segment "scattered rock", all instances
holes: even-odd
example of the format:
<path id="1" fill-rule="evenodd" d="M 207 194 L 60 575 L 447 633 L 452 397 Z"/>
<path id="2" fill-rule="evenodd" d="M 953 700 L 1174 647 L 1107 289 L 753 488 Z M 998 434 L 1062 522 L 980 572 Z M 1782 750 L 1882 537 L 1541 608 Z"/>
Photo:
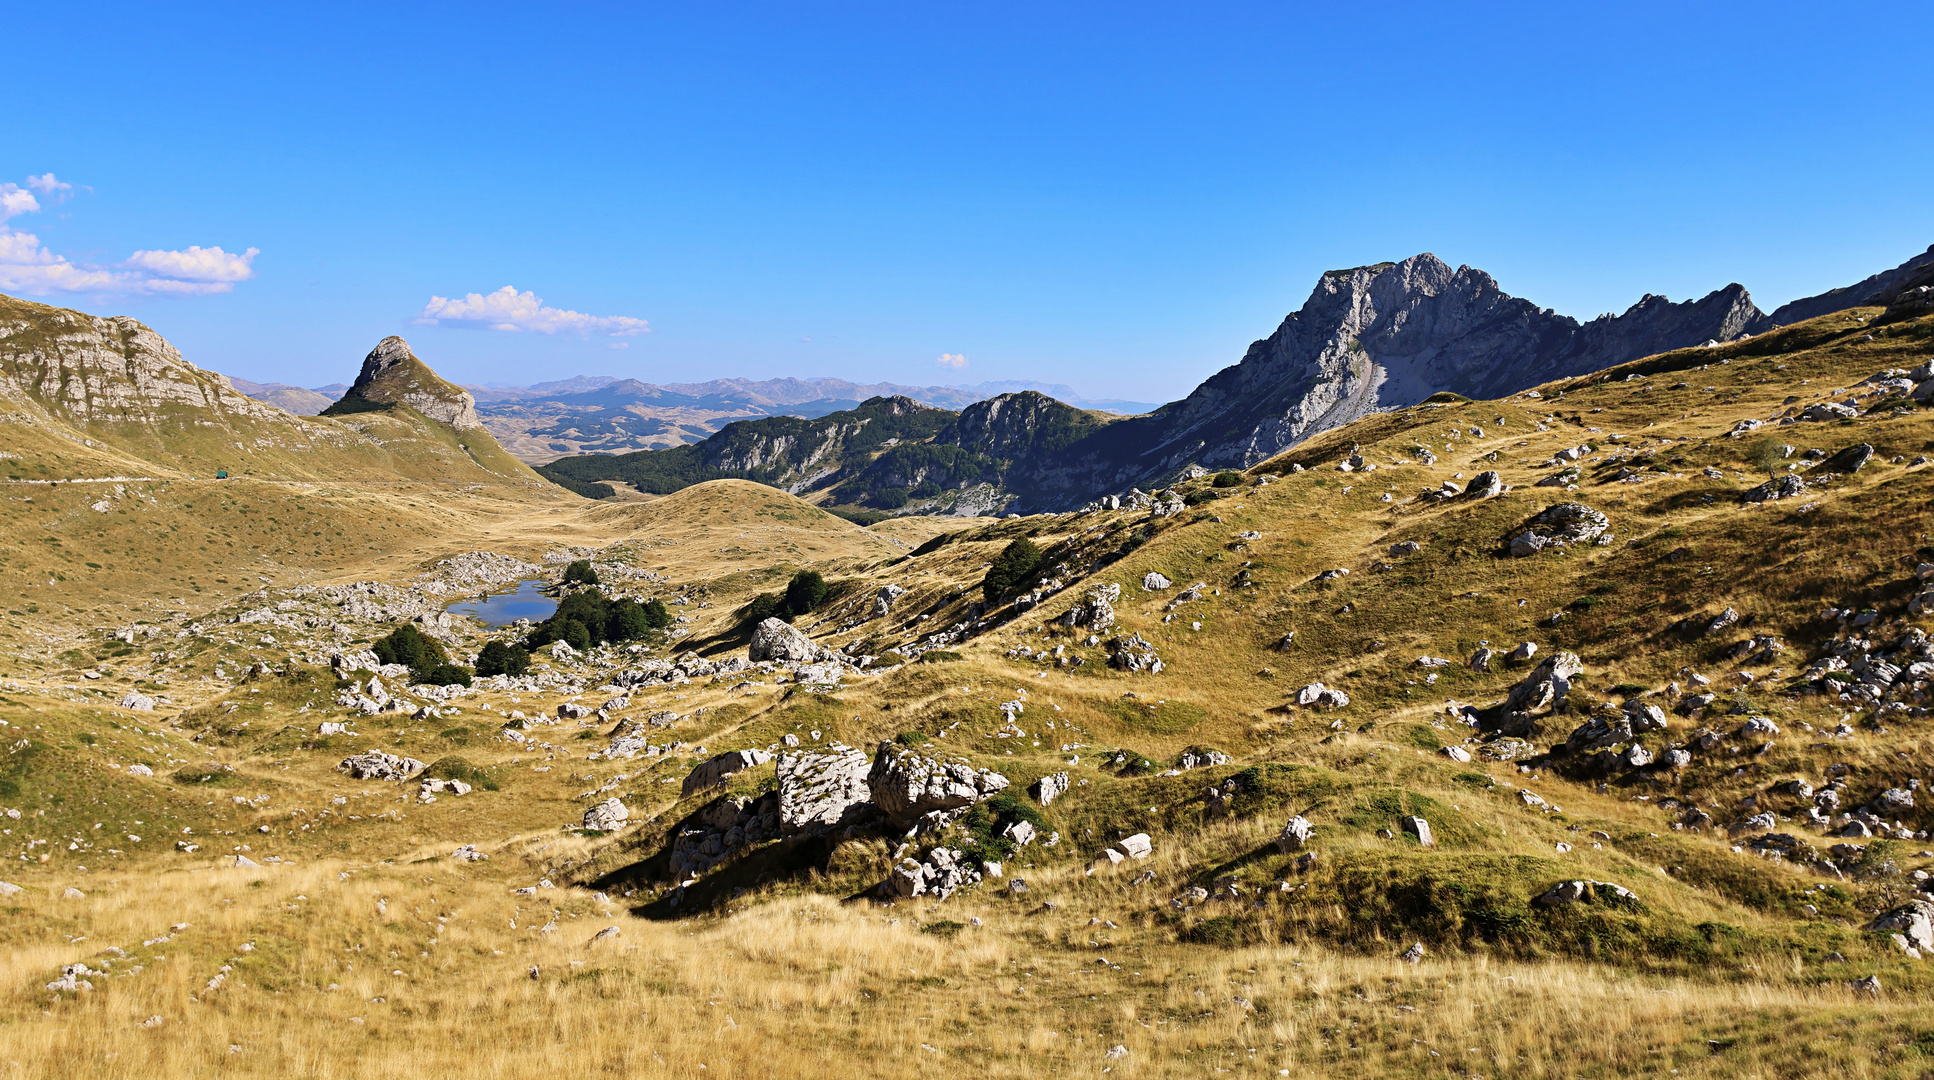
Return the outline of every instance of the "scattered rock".
<path id="1" fill-rule="evenodd" d="M 1803 422 L 1823 422 L 1844 419 L 1852 419 L 1858 417 L 1858 411 L 1854 407 L 1835 402 L 1822 402 L 1807 406 L 1796 419 Z"/>
<path id="2" fill-rule="evenodd" d="M 1509 553 L 1514 557 L 1530 556 L 1548 548 L 1558 548 L 1590 542 L 1602 536 L 1610 527 L 1609 517 L 1579 501 L 1553 505 L 1531 518 L 1519 532 L 1511 537 L 1508 543 Z"/>
<path id="3" fill-rule="evenodd" d="M 1402 961 L 1413 965 L 1421 962 L 1426 954 L 1425 948 L 1420 941 L 1411 945 L 1401 956 Z"/>
<path id="4" fill-rule="evenodd" d="M 1116 622 L 1113 605 L 1120 600 L 1120 588 L 1118 584 L 1109 583 L 1089 589 L 1083 598 L 1065 612 L 1057 621 L 1061 626 L 1085 629 L 1093 633 L 1103 633 L 1113 628 Z"/>
<path id="5" fill-rule="evenodd" d="M 1405 816 L 1400 821 L 1400 825 L 1404 831 L 1413 835 L 1417 838 L 1420 847 L 1429 847 L 1434 845 L 1434 841 L 1430 827 L 1427 821 L 1421 817 L 1415 816 Z"/>
<path id="6" fill-rule="evenodd" d="M 1817 474 L 1853 474 L 1874 459 L 1876 452 L 1871 444 L 1858 444 L 1841 450 L 1823 462 L 1813 471 Z"/>
<path id="7" fill-rule="evenodd" d="M 1173 582 L 1159 572 L 1151 571 L 1145 575 L 1142 585 L 1143 591 L 1162 591 L 1172 587 Z"/>
<path id="8" fill-rule="evenodd" d="M 1044 807 L 1051 805 L 1055 799 L 1066 792 L 1070 785 L 1069 775 L 1065 771 L 1044 775 L 1031 789 L 1036 801 Z"/>
<path id="9" fill-rule="evenodd" d="M 1125 638 L 1119 637 L 1110 640 L 1107 644 L 1110 654 L 1110 666 L 1132 673 L 1145 672 L 1158 675 L 1164 668 L 1164 664 L 1152 644 L 1143 639 L 1139 633 L 1134 633 Z"/>
<path id="10" fill-rule="evenodd" d="M 756 749 L 745 749 L 721 754 L 697 766 L 685 779 L 682 789 L 683 796 L 690 796 L 698 792 L 720 785 L 738 772 L 757 767 L 773 760 L 772 755 L 764 751 Z"/>
<path id="11" fill-rule="evenodd" d="M 590 808 L 584 814 L 582 824 L 585 829 L 606 832 L 616 831 L 626 823 L 629 815 L 628 809 L 619 798 L 613 797 Z"/>
<path id="12" fill-rule="evenodd" d="M 338 770 L 347 772 L 351 779 L 395 781 L 405 780 L 427 767 L 425 763 L 412 758 L 398 756 L 375 751 L 348 757 L 337 766 Z"/>
<path id="13" fill-rule="evenodd" d="M 1301 850 L 1306 844 L 1313 831 L 1313 824 L 1299 814 L 1291 817 L 1279 834 L 1275 841 L 1278 851 L 1285 854 Z"/>
<path id="14" fill-rule="evenodd" d="M 963 760 L 943 763 L 891 742 L 882 742 L 876 753 L 866 781 L 872 800 L 897 826 L 908 827 L 926 815 L 963 809 L 1005 788 L 1009 781 L 999 773 L 978 769 Z"/>
<path id="15" fill-rule="evenodd" d="M 1799 475 L 1789 473 L 1756 486 L 1743 493 L 1742 497 L 1745 502 L 1760 503 L 1794 497 L 1806 494 L 1807 486 Z"/>
<path id="16" fill-rule="evenodd" d="M 1495 497 L 1506 489 L 1497 471 L 1486 470 L 1478 473 L 1462 493 L 1462 498 L 1477 499 Z"/>
<path id="17" fill-rule="evenodd" d="M 126 709 L 140 711 L 152 711 L 155 706 L 155 701 L 152 697 L 136 692 L 130 692 L 119 700 L 119 707 Z"/>
<path id="18" fill-rule="evenodd" d="M 1536 906 L 1553 907 L 1576 903 L 1635 902 L 1639 899 L 1633 892 L 1618 884 L 1589 880 L 1572 880 L 1559 882 L 1531 902 Z"/>
<path id="19" fill-rule="evenodd" d="M 968 864 L 965 854 L 956 848 L 936 847 L 921 861 L 910 858 L 902 860 L 889 875 L 885 887 L 888 894 L 906 898 L 929 895 L 943 900 L 959 889 L 983 880 L 980 871 Z"/>
<path id="20" fill-rule="evenodd" d="M 1298 705 L 1313 708 L 1333 709 L 1347 707 L 1350 703 L 1349 695 L 1340 689 L 1330 688 L 1319 682 L 1308 684 L 1296 692 L 1296 701 Z"/>
<path id="21" fill-rule="evenodd" d="M 822 650 L 805 634 L 793 626 L 777 618 L 767 618 L 755 628 L 748 649 L 748 655 L 751 661 L 810 662 L 819 658 Z"/>

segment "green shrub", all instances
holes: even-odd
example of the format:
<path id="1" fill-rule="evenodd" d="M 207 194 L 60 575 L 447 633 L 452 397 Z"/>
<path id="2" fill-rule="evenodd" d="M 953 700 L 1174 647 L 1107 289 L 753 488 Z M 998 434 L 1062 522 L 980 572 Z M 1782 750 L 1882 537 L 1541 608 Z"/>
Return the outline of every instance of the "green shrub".
<path id="1" fill-rule="evenodd" d="M 426 673 L 449 660 L 442 644 L 411 625 L 405 624 L 374 643 L 371 649 L 383 664 L 402 664 L 412 668 L 413 678 L 419 673 Z"/>
<path id="2" fill-rule="evenodd" d="M 613 602 L 607 624 L 607 634 L 611 641 L 632 641 L 643 637 L 652 629 L 644 606 L 633 600 L 626 599 Z"/>
<path id="3" fill-rule="evenodd" d="M 480 676 L 491 676 L 498 675 L 523 676 L 529 672 L 530 653 L 514 643 L 499 641 L 491 641 L 484 646 L 477 657 L 475 673 Z"/>
<path id="4" fill-rule="evenodd" d="M 901 746 L 912 747 L 916 748 L 932 741 L 931 737 L 922 732 L 914 731 L 904 731 L 895 736 L 894 741 Z"/>
<path id="5" fill-rule="evenodd" d="M 959 652 L 943 650 L 930 650 L 920 655 L 919 662 L 924 663 L 956 662 L 964 659 L 963 655 Z"/>
<path id="6" fill-rule="evenodd" d="M 584 623 L 576 619 L 565 619 L 560 626 L 554 628 L 553 632 L 557 635 L 557 640 L 562 640 L 572 648 L 581 652 L 587 651 L 593 646 L 592 634 Z"/>
<path id="7" fill-rule="evenodd" d="M 924 933 L 947 938 L 953 937 L 965 928 L 965 924 L 957 921 L 947 920 L 943 920 L 923 924 L 919 930 Z"/>
<path id="8" fill-rule="evenodd" d="M 472 674 L 469 669 L 446 662 L 437 665 L 420 674 L 413 672 L 413 676 L 418 682 L 438 686 L 460 685 L 467 687 L 472 684 Z"/>
<path id="9" fill-rule="evenodd" d="M 906 657 L 894 650 L 889 650 L 875 657 L 875 667 L 882 667 L 907 664 Z"/>
<path id="10" fill-rule="evenodd" d="M 1033 580 L 1045 557 L 1040 548 L 1025 537 L 1013 541 L 997 556 L 983 581 L 982 588 L 984 599 L 991 604 L 999 602 L 1011 593 L 1022 589 Z"/>
<path id="11" fill-rule="evenodd" d="M 580 559 L 572 562 L 567 566 L 563 579 L 564 584 L 580 584 L 590 586 L 594 586 L 600 583 L 595 571 L 587 559 Z"/>
<path id="12" fill-rule="evenodd" d="M 742 622 L 749 625 L 757 625 L 769 618 L 781 617 L 782 597 L 777 594 L 766 593 L 758 595 L 745 606 Z"/>
<path id="13" fill-rule="evenodd" d="M 661 630 L 670 626 L 674 620 L 666 605 L 660 600 L 655 598 L 648 601 L 643 605 L 643 609 L 647 626 L 655 630 Z"/>
<path id="14" fill-rule="evenodd" d="M 1213 486 L 1217 488 L 1228 488 L 1240 486 L 1244 480 L 1243 474 L 1236 471 L 1224 471 L 1216 474 L 1212 482 Z"/>
<path id="15" fill-rule="evenodd" d="M 784 604 L 788 612 L 795 617 L 813 612 L 825 600 L 828 590 L 827 584 L 817 571 L 804 570 L 795 574 L 789 583 L 784 598 Z"/>

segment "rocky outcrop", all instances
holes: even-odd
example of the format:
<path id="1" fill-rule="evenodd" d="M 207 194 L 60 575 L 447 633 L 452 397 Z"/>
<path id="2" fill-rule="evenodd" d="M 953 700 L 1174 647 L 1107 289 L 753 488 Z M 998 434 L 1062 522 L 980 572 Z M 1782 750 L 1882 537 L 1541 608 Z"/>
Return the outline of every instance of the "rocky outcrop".
<path id="1" fill-rule="evenodd" d="M 818 658 L 822 650 L 804 633 L 779 618 L 767 618 L 755 628 L 748 650 L 749 659 L 754 662 L 766 661 L 807 663 Z"/>
<path id="2" fill-rule="evenodd" d="M 442 379 L 412 353 L 403 337 L 391 335 L 380 342 L 365 358 L 358 376 L 347 392 L 319 415 L 342 416 L 406 406 L 426 417 L 462 432 L 483 427 L 476 412 L 472 394 Z"/>
<path id="3" fill-rule="evenodd" d="M 941 762 L 891 742 L 881 743 L 866 780 L 873 802 L 895 825 L 906 827 L 933 813 L 942 816 L 967 807 L 1008 787 L 1008 781 L 1002 774 L 976 768 L 964 761 Z"/>
<path id="4" fill-rule="evenodd" d="M 1583 503 L 1567 502 L 1549 507 L 1527 521 L 1508 540 L 1506 545 L 1512 557 L 1528 557 L 1544 550 L 1578 545 L 1599 540 L 1611 526 L 1606 515 Z"/>
<path id="5" fill-rule="evenodd" d="M 352 779 L 401 781 L 409 778 L 427 767 L 424 762 L 411 758 L 398 756 L 376 751 L 349 757 L 339 764 L 338 769 L 347 773 Z"/>
<path id="6" fill-rule="evenodd" d="M 1934 245 L 1896 267 L 1871 276 L 1851 285 L 1793 301 L 1779 307 L 1767 319 L 1768 325 L 1786 325 L 1854 307 L 1891 305 L 1905 289 L 1931 283 L 1923 279 L 1934 272 Z"/>
<path id="7" fill-rule="evenodd" d="M 747 749 L 720 754 L 699 765 L 688 774 L 683 784 L 682 795 L 688 797 L 703 790 L 720 785 L 737 773 L 762 765 L 772 760 L 772 754 L 756 749 Z"/>
<path id="8" fill-rule="evenodd" d="M 809 752 L 781 754 L 776 765 L 780 829 L 787 835 L 825 830 L 852 823 L 871 809 L 871 794 L 867 781 L 871 761 L 861 750 L 838 748 L 829 753 Z"/>
<path id="9" fill-rule="evenodd" d="M 615 796 L 586 810 L 582 820 L 582 825 L 585 829 L 603 832 L 615 831 L 623 826 L 629 817 L 628 808 Z"/>

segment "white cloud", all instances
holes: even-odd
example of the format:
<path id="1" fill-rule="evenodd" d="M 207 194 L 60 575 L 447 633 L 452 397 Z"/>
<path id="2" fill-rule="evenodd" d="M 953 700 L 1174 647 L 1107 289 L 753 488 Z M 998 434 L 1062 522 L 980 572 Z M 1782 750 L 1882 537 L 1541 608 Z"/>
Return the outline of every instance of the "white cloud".
<path id="1" fill-rule="evenodd" d="M 936 366 L 947 369 L 958 370 L 963 369 L 968 366 L 969 360 L 965 354 L 943 354 L 935 360 Z"/>
<path id="2" fill-rule="evenodd" d="M 49 172 L 40 176 L 30 176 L 26 182 L 29 187 L 49 197 L 55 197 L 57 203 L 64 201 L 73 190 L 73 185 L 58 180 L 53 173 Z"/>
<path id="3" fill-rule="evenodd" d="M 206 248 L 192 245 L 183 251 L 149 250 L 136 251 L 123 265 L 130 268 L 147 271 L 161 278 L 178 279 L 190 282 L 234 282 L 248 280 L 254 276 L 251 263 L 260 250 L 252 247 L 239 254 L 228 253 L 218 246 Z"/>
<path id="4" fill-rule="evenodd" d="M 32 193 L 21 189 L 15 183 L 0 183 L 0 222 L 20 214 L 39 211 L 40 207 Z"/>
<path id="5" fill-rule="evenodd" d="M 252 260 L 260 251 L 253 247 L 234 255 L 218 247 L 191 246 L 184 250 L 138 250 L 116 269 L 74 263 L 44 246 L 36 235 L 0 224 L 0 291 L 38 295 L 73 293 L 186 296 L 231 292 L 235 283 L 253 278 Z M 42 209 L 33 194 L 11 183 L 0 183 L 0 221 Z M 50 173 L 28 178 L 28 186 L 60 202 L 75 188 Z"/>
<path id="6" fill-rule="evenodd" d="M 596 316 L 546 306 L 532 291 L 519 292 L 512 286 L 507 285 L 489 294 L 471 293 L 455 299 L 433 295 L 414 322 L 423 325 L 446 324 L 480 326 L 499 331 L 516 332 L 602 334 L 616 337 L 633 336 L 650 332 L 647 320 L 628 316 Z"/>

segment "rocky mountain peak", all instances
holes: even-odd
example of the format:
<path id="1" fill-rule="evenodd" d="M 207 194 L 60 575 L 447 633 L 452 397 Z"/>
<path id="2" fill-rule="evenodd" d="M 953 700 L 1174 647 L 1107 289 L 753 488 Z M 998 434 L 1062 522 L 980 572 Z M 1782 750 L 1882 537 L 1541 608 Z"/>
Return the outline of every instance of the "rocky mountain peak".
<path id="1" fill-rule="evenodd" d="M 382 339 L 365 358 L 357 379 L 342 397 L 321 415 L 340 416 L 362 412 L 385 411 L 401 404 L 427 417 L 461 431 L 482 428 L 471 393 L 441 378 L 412 352 L 404 338 L 394 335 Z"/>
<path id="2" fill-rule="evenodd" d="M 1452 267 L 1428 252 L 1410 258 L 1322 274 L 1308 299 L 1268 337 L 1253 344 L 1241 362 L 1211 377 L 1187 398 L 1164 409 L 1138 454 L 1141 475 L 1154 478 L 1192 460 L 1213 466 L 1251 466 L 1304 439 L 1377 410 L 1409 405 L 1446 390 L 1473 397 L 1496 397 L 1549 380 L 1596 370 L 1648 354 L 1737 337 L 1761 326 L 1765 318 L 1738 284 L 1682 304 L 1649 294 L 1621 315 L 1606 315 L 1585 324 L 1505 292 L 1489 274 L 1468 266 Z"/>

